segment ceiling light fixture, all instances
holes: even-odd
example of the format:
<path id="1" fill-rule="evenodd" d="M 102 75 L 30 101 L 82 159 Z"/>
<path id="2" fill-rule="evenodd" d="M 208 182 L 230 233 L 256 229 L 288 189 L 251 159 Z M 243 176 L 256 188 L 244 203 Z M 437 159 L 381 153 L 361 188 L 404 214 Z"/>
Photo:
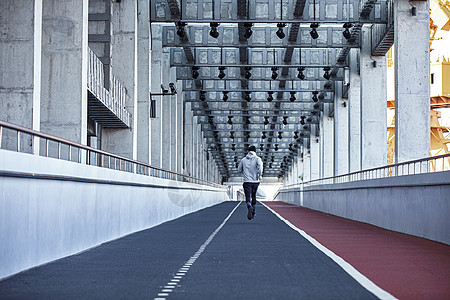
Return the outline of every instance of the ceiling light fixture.
<path id="1" fill-rule="evenodd" d="M 251 75 L 252 75 L 250 71 L 252 68 L 247 66 L 248 67 L 245 67 L 246 72 L 245 73 L 244 77 L 247 79 L 250 79 Z"/>
<path id="2" fill-rule="evenodd" d="M 305 124 L 305 116 L 301 116 L 300 124 L 303 125 Z"/>
<path id="3" fill-rule="evenodd" d="M 310 26 L 311 29 L 310 34 L 312 39 L 317 39 L 319 36 L 317 30 L 317 29 L 319 26 L 319 24 L 317 23 L 312 23 Z"/>
<path id="4" fill-rule="evenodd" d="M 304 80 L 305 78 L 305 76 L 303 72 L 305 69 L 304 67 L 300 67 L 297 69 L 299 72 L 297 76 L 300 80 Z"/>
<path id="5" fill-rule="evenodd" d="M 179 22 L 181 21 L 177 22 L 176 27 L 177 25 L 177 32 L 176 32 L 179 37 L 181 38 L 185 37 L 185 26 L 188 24 L 184 22 Z"/>
<path id="6" fill-rule="evenodd" d="M 274 92 L 273 91 L 269 91 L 268 94 L 267 101 L 270 102 L 274 100 L 273 95 Z"/>
<path id="7" fill-rule="evenodd" d="M 296 100 L 295 93 L 297 92 L 292 91 L 290 92 L 291 96 L 289 100 L 291 101 L 289 102 L 294 102 Z"/>
<path id="8" fill-rule="evenodd" d="M 226 68 L 227 67 L 222 66 L 220 67 L 219 68 L 219 76 L 218 74 L 219 79 L 223 79 L 226 75 L 224 71 Z"/>
<path id="9" fill-rule="evenodd" d="M 229 97 L 228 98 L 228 93 L 230 92 L 226 91 L 223 91 L 223 98 L 222 99 L 225 103 L 227 101 Z"/>
<path id="10" fill-rule="evenodd" d="M 214 38 L 218 38 L 219 34 L 218 29 L 219 23 L 215 22 L 211 22 L 210 25 L 211 29 L 209 35 L 210 33 L 210 36 Z"/>
<path id="11" fill-rule="evenodd" d="M 199 75 L 198 69 L 199 71 L 200 67 L 196 66 L 194 66 L 190 69 L 192 70 L 192 77 L 195 79 L 197 79 Z"/>
<path id="12" fill-rule="evenodd" d="M 251 28 L 252 28 L 253 24 L 251 23 L 246 23 L 248 22 L 244 23 L 244 26 L 247 28 L 244 34 L 244 37 L 247 39 L 249 39 L 251 36 L 253 32 Z"/>
<path id="13" fill-rule="evenodd" d="M 274 80 L 276 80 L 278 76 L 278 72 L 277 74 L 278 68 L 276 67 L 272 67 L 271 70 L 272 70 L 272 74 L 271 78 Z"/>
<path id="14" fill-rule="evenodd" d="M 276 35 L 277 35 L 279 39 L 283 39 L 285 36 L 285 32 L 284 34 L 283 28 L 287 25 L 284 23 L 278 23 L 277 25 L 278 29 L 276 33 Z"/>
<path id="15" fill-rule="evenodd" d="M 246 94 L 244 98 L 247 102 L 250 102 L 251 100 L 251 92 L 247 91 L 244 93 Z"/>
<path id="16" fill-rule="evenodd" d="M 349 40 L 351 37 L 351 33 L 349 29 L 352 27 L 352 24 L 348 22 L 347 22 L 342 26 L 346 29 L 343 31 L 343 35 L 346 40 Z"/>
<path id="17" fill-rule="evenodd" d="M 318 96 L 317 98 L 318 91 L 314 91 L 312 92 L 313 96 L 312 99 L 314 102 L 318 102 Z"/>
<path id="18" fill-rule="evenodd" d="M 205 101 L 206 99 L 206 94 L 205 96 L 206 92 L 204 91 L 200 91 L 200 95 L 199 99 L 202 101 Z"/>
<path id="19" fill-rule="evenodd" d="M 323 67 L 324 73 L 323 77 L 327 80 L 329 80 L 331 76 L 330 77 L 329 70 L 330 72 L 330 67 L 325 67 L 324 69 Z"/>

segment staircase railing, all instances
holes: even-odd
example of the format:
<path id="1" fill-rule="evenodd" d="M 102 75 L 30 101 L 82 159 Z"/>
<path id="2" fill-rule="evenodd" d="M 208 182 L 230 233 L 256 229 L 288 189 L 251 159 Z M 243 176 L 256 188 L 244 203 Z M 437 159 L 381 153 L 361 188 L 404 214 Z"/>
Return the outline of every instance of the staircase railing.
<path id="1" fill-rule="evenodd" d="M 89 54 L 88 86 L 88 90 L 106 107 L 118 117 L 126 126 L 130 127 L 131 114 L 125 109 L 126 101 L 128 96 L 125 88 L 112 74 L 110 78 L 110 90 L 106 89 L 104 83 L 104 68 L 103 64 L 100 60 L 90 48 L 88 48 Z"/>

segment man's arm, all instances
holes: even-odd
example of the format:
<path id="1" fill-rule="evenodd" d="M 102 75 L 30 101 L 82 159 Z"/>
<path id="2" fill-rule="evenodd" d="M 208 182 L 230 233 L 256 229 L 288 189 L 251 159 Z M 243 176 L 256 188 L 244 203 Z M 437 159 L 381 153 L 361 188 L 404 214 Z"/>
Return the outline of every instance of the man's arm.
<path id="1" fill-rule="evenodd" d="M 263 159 L 259 158 L 257 163 L 258 171 L 257 169 L 258 173 L 258 178 L 261 178 L 262 177 L 263 169 L 263 165 L 262 160 Z"/>
<path id="2" fill-rule="evenodd" d="M 241 173 L 243 172 L 243 165 L 242 160 L 241 160 L 238 167 L 238 172 Z"/>

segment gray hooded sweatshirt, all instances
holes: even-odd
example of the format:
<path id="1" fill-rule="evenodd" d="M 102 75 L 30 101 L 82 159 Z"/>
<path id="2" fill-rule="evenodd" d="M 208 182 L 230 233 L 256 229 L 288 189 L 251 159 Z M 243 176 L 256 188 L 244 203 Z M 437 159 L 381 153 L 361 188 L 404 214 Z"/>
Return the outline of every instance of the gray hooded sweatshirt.
<path id="1" fill-rule="evenodd" d="M 259 178 L 262 176 L 263 168 L 263 166 L 261 158 L 257 156 L 255 152 L 251 151 L 240 161 L 238 168 L 238 172 L 243 172 L 243 182 L 254 182 L 252 183 L 260 182 Z"/>

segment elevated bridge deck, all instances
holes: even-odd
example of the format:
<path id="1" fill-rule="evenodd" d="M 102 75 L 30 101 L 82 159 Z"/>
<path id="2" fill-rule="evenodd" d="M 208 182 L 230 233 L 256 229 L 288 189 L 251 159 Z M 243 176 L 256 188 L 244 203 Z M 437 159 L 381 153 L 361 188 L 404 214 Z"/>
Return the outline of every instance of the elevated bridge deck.
<path id="1" fill-rule="evenodd" d="M 268 202 L 258 206 L 255 220 L 247 221 L 245 205 L 239 202 L 225 202 L 104 244 L 89 250 L 15 275 L 0 282 L 0 299 L 246 299 L 427 299 L 448 299 L 450 295 L 450 246 L 411 236 L 390 231 L 362 223 L 279 202 Z"/>

